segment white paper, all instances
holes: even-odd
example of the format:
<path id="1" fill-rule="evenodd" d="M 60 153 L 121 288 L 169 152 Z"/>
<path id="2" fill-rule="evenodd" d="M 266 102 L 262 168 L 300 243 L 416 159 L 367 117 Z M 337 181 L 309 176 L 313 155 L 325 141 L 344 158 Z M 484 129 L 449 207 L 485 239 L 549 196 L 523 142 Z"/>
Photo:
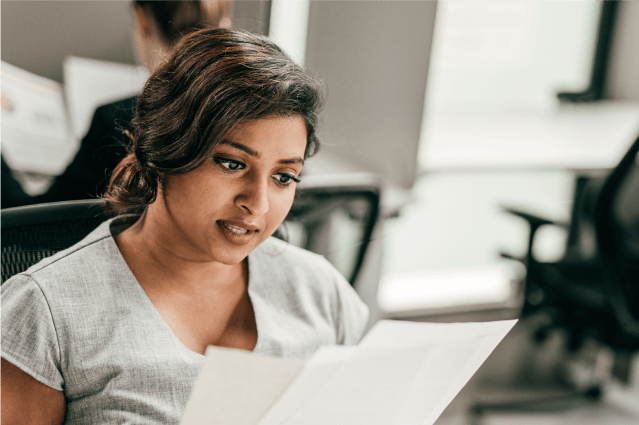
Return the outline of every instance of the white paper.
<path id="1" fill-rule="evenodd" d="M 494 349 L 513 327 L 518 320 L 444 324 L 390 321 L 380 321 L 369 333 L 360 344 L 361 349 L 370 350 L 393 347 L 397 350 L 414 347 L 423 343 L 424 360 L 419 371 L 413 378 L 410 395 L 400 408 L 393 425 L 433 424 L 447 406 L 470 379 Z"/>
<path id="2" fill-rule="evenodd" d="M 49 79 L 35 75 L 2 61 L 1 91 L 2 95 L 2 152 L 9 166 L 14 170 L 54 175 L 62 172 L 74 154 L 75 148 L 66 113 L 61 84 Z"/>
<path id="3" fill-rule="evenodd" d="M 206 354 L 206 358 L 193 390 L 180 425 L 253 425 L 257 422 L 286 389 L 304 366 L 303 362 L 294 360 L 266 357 L 252 354 L 246 351 L 214 347 L 208 347 Z"/>
<path id="4" fill-rule="evenodd" d="M 269 410 L 267 415 L 259 423 L 260 425 L 283 424 L 296 410 L 300 406 L 308 399 L 339 370 L 343 363 L 355 353 L 357 347 L 353 346 L 326 346 L 320 348 L 316 354 L 311 358 L 298 376 L 273 407 Z"/>
<path id="5" fill-rule="evenodd" d="M 72 56 L 65 59 L 63 66 L 63 71 L 66 97 L 74 136 L 79 140 L 84 136 L 90 127 L 90 123 L 96 108 L 102 105 L 138 94 L 141 90 L 148 77 L 148 73 L 144 67 Z"/>
<path id="6" fill-rule="evenodd" d="M 322 424 L 343 425 L 358 423 L 370 425 L 397 425 L 432 424 L 439 416 L 517 321 L 453 324 L 438 324 L 392 321 L 379 321 L 352 354 L 344 358 L 340 367 L 316 386 L 317 390 L 300 403 L 292 404 L 288 395 L 307 375 L 302 373 L 259 425 L 318 425 Z M 272 420 L 270 414 L 275 411 L 289 411 L 288 417 L 283 420 L 281 414 Z"/>
<path id="7" fill-rule="evenodd" d="M 440 324 L 393 321 L 379 321 L 358 346 L 322 347 L 308 362 L 290 385 L 286 382 L 292 374 L 285 364 L 288 360 L 270 359 L 234 350 L 224 350 L 221 358 L 217 350 L 207 351 L 207 364 L 201 373 L 192 396 L 198 402 L 190 401 L 183 425 L 199 424 L 284 425 L 350 425 L 354 423 L 370 425 L 424 425 L 433 424 L 446 407 L 515 324 L 516 320 L 495 322 Z M 259 381 L 266 379 L 273 381 L 278 373 L 289 373 L 277 385 Z M 189 422 L 196 418 L 224 418 L 211 421 Z M 240 405 L 245 413 L 235 417 Z M 223 397 L 223 404 L 215 403 L 216 397 Z M 267 395 L 268 385 L 273 385 L 273 391 Z M 216 411 L 225 406 L 230 412 Z M 269 379 L 264 373 L 265 368 L 269 370 Z M 261 391 L 250 391 L 257 387 Z"/>
<path id="8" fill-rule="evenodd" d="M 98 106 L 131 96 L 139 93 L 148 77 L 147 69 L 130 65 L 69 56 L 63 63 L 64 86 L 54 81 L 28 72 L 2 61 L 2 152 L 9 166 L 16 171 L 32 172 L 42 174 L 57 175 L 62 173 L 77 151 L 80 141 L 88 130 L 95 110 Z"/>

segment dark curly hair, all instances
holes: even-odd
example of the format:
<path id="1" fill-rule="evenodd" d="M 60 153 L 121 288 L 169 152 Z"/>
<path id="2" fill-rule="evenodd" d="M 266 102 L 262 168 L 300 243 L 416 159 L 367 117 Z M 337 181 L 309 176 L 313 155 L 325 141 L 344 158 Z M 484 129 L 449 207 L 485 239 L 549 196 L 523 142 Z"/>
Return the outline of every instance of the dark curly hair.
<path id="1" fill-rule="evenodd" d="M 164 175 L 189 173 L 211 157 L 216 146 L 236 125 L 271 116 L 299 116 L 305 121 L 307 136 L 306 159 L 316 153 L 319 147 L 316 131 L 318 116 L 324 98 L 320 81 L 291 60 L 282 50 L 266 37 L 235 29 L 209 29 L 200 30 L 184 37 L 176 47 L 167 62 L 150 77 L 137 101 L 137 115 L 133 122 L 132 142 L 128 154 L 113 172 L 107 193 L 103 196 L 108 214 L 116 215 L 140 210 L 155 200 Z"/>

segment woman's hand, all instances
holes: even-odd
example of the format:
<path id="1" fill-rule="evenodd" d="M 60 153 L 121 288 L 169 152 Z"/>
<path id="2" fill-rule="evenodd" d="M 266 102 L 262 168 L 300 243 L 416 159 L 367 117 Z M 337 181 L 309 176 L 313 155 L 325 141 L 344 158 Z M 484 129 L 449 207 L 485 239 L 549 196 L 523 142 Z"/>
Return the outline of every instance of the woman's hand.
<path id="1" fill-rule="evenodd" d="M 3 358 L 1 362 L 1 408 L 3 425 L 24 424 L 44 425 L 63 424 L 66 411 L 66 401 L 63 392 L 53 389 L 38 381 Z"/>

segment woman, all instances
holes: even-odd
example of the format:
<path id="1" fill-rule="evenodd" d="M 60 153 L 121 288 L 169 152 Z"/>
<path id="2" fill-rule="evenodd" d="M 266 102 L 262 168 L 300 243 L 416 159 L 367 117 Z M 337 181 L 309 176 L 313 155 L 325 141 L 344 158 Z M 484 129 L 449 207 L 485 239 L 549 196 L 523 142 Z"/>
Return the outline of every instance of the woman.
<path id="1" fill-rule="evenodd" d="M 207 345 L 239 348 L 270 356 L 307 358 L 322 344 L 355 344 L 362 336 L 368 311 L 342 276 L 323 258 L 270 237 L 290 210 L 304 160 L 317 150 L 316 124 L 321 98 L 317 83 L 268 39 L 237 30 L 205 29 L 184 37 L 167 62 L 151 76 L 138 100 L 131 151 L 114 172 L 106 198 L 108 209 L 116 215 L 78 244 L 46 260 L 6 282 L 2 288 L 2 423 L 178 423 L 201 365 Z"/>

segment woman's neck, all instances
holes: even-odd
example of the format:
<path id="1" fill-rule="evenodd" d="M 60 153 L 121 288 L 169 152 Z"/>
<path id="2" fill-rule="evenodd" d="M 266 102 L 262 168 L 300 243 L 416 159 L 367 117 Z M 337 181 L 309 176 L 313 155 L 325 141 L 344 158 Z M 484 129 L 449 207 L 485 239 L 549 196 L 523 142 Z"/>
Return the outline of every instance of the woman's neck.
<path id="1" fill-rule="evenodd" d="M 229 287 L 247 284 L 248 278 L 247 260 L 231 265 L 215 262 L 193 248 L 167 220 L 159 220 L 155 212 L 148 210 L 131 226 L 114 237 L 122 255 L 140 283 L 148 281 L 156 285 L 168 284 L 175 287 L 174 282 L 180 282 L 179 286 L 186 290 L 191 289 L 201 290 L 226 291 Z"/>

